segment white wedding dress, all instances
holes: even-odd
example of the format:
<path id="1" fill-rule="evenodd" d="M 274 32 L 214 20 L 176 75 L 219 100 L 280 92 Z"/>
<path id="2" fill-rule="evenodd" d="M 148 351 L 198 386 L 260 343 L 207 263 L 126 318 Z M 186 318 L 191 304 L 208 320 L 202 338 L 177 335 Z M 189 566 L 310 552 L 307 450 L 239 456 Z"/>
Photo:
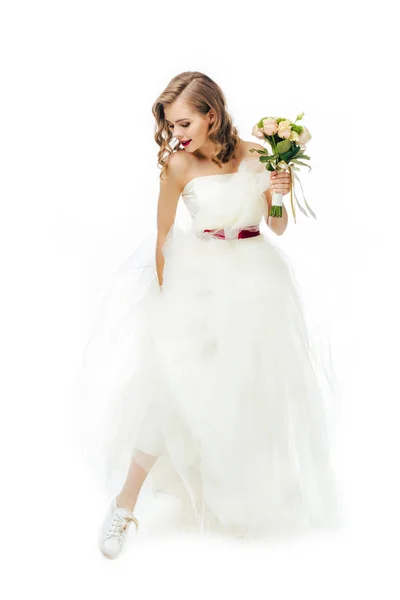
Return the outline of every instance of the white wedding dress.
<path id="1" fill-rule="evenodd" d="M 329 380 L 329 372 L 316 357 L 302 306 L 301 292 L 287 255 L 264 234 L 238 240 L 237 229 L 259 225 L 268 208 L 263 192 L 270 186 L 270 174 L 256 157 L 243 159 L 236 173 L 197 176 L 185 186 L 181 197 L 191 217 L 189 228 L 172 227 L 163 249 L 165 260 L 162 290 L 158 283 L 155 265 L 155 247 L 142 244 L 121 267 L 101 311 L 85 350 L 78 382 L 79 398 L 75 418 L 84 432 L 87 453 L 103 467 L 109 493 L 115 495 L 121 490 L 132 456 L 149 474 L 154 494 L 166 494 L 179 502 L 182 526 L 196 532 L 251 538 L 340 526 L 340 513 L 321 380 Z M 205 229 L 223 229 L 227 239 L 216 238 Z"/>

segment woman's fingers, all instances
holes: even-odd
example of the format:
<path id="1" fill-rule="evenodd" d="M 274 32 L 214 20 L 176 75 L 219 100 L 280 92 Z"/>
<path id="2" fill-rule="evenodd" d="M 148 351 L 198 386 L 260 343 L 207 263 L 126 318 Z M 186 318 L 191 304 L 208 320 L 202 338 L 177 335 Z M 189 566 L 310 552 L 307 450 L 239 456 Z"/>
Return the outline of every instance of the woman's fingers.
<path id="1" fill-rule="evenodd" d="M 278 193 L 287 194 L 290 190 L 290 174 L 287 172 L 271 172 L 271 186 L 272 190 Z"/>

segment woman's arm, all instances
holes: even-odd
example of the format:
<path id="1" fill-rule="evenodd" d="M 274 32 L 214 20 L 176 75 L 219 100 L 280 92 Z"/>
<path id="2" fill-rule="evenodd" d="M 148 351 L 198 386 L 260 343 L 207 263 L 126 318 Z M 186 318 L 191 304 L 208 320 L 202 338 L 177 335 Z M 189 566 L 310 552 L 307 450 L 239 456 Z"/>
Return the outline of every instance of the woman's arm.
<path id="1" fill-rule="evenodd" d="M 291 182 L 290 174 L 287 172 L 281 172 L 271 171 L 270 178 L 270 187 L 264 193 L 266 203 L 264 215 L 264 219 L 269 228 L 277 235 L 282 235 L 286 229 L 288 221 L 288 214 L 285 206 L 282 207 L 282 217 L 270 217 L 269 215 L 272 202 L 272 190 L 274 190 L 285 195 L 290 192 Z M 249 149 L 257 148 L 255 149 L 265 150 L 265 147 L 260 144 L 252 142 L 249 142 Z"/>
<path id="2" fill-rule="evenodd" d="M 163 282 L 164 256 L 162 250 L 167 238 L 168 234 L 173 226 L 176 215 L 178 201 L 182 191 L 183 187 L 181 183 L 184 172 L 183 157 L 177 152 L 169 156 L 168 163 L 168 167 L 167 171 L 163 176 L 163 180 L 160 179 L 160 187 L 157 211 L 157 226 L 156 257 L 155 255 L 157 275 L 160 287 L 162 287 Z"/>

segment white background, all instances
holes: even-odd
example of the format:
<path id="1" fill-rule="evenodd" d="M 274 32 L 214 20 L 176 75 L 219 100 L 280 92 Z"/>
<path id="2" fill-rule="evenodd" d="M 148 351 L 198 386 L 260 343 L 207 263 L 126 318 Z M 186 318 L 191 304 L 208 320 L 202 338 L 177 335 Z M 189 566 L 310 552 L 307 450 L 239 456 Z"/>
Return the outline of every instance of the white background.
<path id="1" fill-rule="evenodd" d="M 172 597 L 177 598 L 263 597 L 320 599 L 398 597 L 400 589 L 395 573 L 399 527 L 398 455 L 399 389 L 398 247 L 399 197 L 397 176 L 398 100 L 393 92 L 397 70 L 396 23 L 390 2 L 279 3 L 185 2 L 140 3 L 112 1 L 26 2 L 2 2 L 0 10 L 0 146 L 2 305 L 2 405 L 1 434 L 3 523 L 1 537 L 4 573 L 0 585 L 8 588 L 7 599 L 38 593 L 44 598 Z M 191 547 L 166 541 L 148 544 L 130 541 L 127 552 L 116 561 L 107 561 L 97 549 L 97 529 L 106 509 L 100 491 L 73 451 L 63 417 L 69 383 L 79 362 L 80 354 L 111 276 L 144 235 L 155 227 L 159 183 L 151 106 L 172 77 L 185 70 L 201 70 L 217 82 L 225 92 L 229 110 L 243 140 L 258 141 L 250 135 L 254 123 L 267 114 L 295 118 L 300 111 L 313 137 L 308 146 L 313 171 L 300 173 L 308 201 L 317 214 L 317 222 L 299 215 L 279 240 L 298 263 L 309 291 L 315 275 L 327 302 L 327 321 L 343 392 L 337 426 L 336 454 L 342 480 L 347 525 L 338 536 L 305 540 L 272 550 Z"/>

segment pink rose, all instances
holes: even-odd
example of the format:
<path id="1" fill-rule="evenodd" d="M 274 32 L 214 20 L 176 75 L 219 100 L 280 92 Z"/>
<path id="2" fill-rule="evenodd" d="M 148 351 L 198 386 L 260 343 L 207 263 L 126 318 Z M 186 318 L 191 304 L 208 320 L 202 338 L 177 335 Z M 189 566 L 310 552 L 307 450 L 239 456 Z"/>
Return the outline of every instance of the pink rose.
<path id="1" fill-rule="evenodd" d="M 304 145 L 311 139 L 311 135 L 307 128 L 303 126 L 303 130 L 299 137 L 298 141 L 296 142 L 300 145 Z"/>
<path id="2" fill-rule="evenodd" d="M 278 132 L 278 126 L 275 118 L 269 117 L 270 118 L 263 119 L 263 127 L 262 129 L 266 135 L 271 136 L 276 133 Z"/>
<path id="3" fill-rule="evenodd" d="M 264 139 L 264 135 L 262 131 L 262 130 L 259 129 L 257 125 L 255 125 L 252 130 L 252 135 L 260 139 Z"/>

